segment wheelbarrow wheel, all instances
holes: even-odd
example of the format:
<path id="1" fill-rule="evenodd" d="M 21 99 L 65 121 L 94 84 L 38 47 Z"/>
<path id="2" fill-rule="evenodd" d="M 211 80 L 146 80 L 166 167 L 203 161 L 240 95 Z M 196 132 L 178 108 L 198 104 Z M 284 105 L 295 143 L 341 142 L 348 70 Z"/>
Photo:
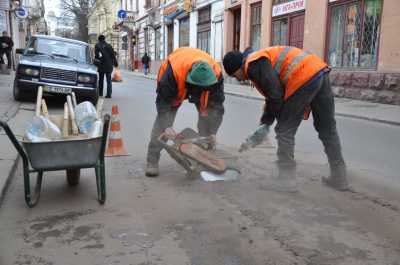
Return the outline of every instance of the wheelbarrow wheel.
<path id="1" fill-rule="evenodd" d="M 66 170 L 67 174 L 67 181 L 69 185 L 77 185 L 79 183 L 80 179 L 80 169 L 74 169 L 72 170 Z"/>

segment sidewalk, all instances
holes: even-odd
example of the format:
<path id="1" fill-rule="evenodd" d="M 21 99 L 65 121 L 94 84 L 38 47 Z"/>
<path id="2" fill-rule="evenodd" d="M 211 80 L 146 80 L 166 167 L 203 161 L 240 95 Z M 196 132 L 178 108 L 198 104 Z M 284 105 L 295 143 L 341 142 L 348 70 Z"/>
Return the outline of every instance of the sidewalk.
<path id="1" fill-rule="evenodd" d="M 391 105 L 350 99 L 344 98 L 335 98 L 335 105 L 336 115 L 339 116 L 349 117 L 384 123 L 400 126 L 400 105 Z M 260 93 L 256 89 L 249 86 L 237 85 L 225 83 L 224 88 L 225 94 L 249 98 L 259 100 L 264 100 Z M 150 74 L 146 75 L 142 72 L 123 71 L 123 75 L 128 75 L 127 74 L 143 78 L 154 79 L 155 81 L 158 75 Z"/>

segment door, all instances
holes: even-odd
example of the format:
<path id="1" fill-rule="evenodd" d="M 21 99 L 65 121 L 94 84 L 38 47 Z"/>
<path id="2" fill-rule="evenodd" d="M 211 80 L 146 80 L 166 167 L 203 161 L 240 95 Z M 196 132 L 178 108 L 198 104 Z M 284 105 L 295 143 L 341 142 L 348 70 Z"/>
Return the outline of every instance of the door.
<path id="1" fill-rule="evenodd" d="M 290 28 L 289 45 L 293 47 L 296 47 L 301 49 L 303 48 L 304 28 L 304 14 L 296 16 L 292 17 L 291 16 Z"/>
<path id="2" fill-rule="evenodd" d="M 234 50 L 239 50 L 240 46 L 240 35 L 241 17 L 241 9 L 238 9 L 234 11 L 234 33 L 233 44 Z"/>
<path id="3" fill-rule="evenodd" d="M 167 55 L 171 54 L 173 52 L 174 48 L 174 24 L 170 24 L 172 25 L 168 25 L 168 51 L 167 49 L 168 54 Z"/>

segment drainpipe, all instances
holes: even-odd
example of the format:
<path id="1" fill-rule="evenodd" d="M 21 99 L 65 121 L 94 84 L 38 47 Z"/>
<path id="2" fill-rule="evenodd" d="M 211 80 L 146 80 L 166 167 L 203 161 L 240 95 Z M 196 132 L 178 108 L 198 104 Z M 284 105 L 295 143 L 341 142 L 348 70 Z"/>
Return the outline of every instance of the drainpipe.
<path id="1" fill-rule="evenodd" d="M 163 9 L 162 15 L 163 17 L 163 47 L 164 45 L 163 50 L 163 59 L 164 61 L 166 57 L 165 56 L 166 52 L 165 54 L 166 47 L 165 43 L 166 37 L 165 20 L 165 16 L 164 15 L 166 0 L 164 0 Z"/>

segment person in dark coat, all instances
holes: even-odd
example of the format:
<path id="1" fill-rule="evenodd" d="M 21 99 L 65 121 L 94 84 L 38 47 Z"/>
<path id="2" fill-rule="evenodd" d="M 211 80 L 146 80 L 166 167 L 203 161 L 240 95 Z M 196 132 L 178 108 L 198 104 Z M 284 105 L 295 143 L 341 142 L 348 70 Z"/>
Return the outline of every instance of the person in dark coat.
<path id="1" fill-rule="evenodd" d="M 11 69 L 11 65 L 12 59 L 11 54 L 12 48 L 14 44 L 13 41 L 8 35 L 7 31 L 4 30 L 2 33 L 3 35 L 4 36 L 0 37 L 0 64 L 4 64 L 3 55 L 6 54 L 7 62 L 8 60 L 7 69 Z"/>
<path id="2" fill-rule="evenodd" d="M 106 98 L 111 98 L 112 92 L 112 83 L 111 76 L 113 69 L 113 65 L 118 68 L 118 64 L 113 47 L 105 41 L 105 35 L 99 35 L 98 40 L 99 41 L 95 46 L 95 59 L 99 59 L 100 63 L 98 67 L 99 77 L 99 95 L 103 97 L 103 91 L 104 75 L 106 75 L 107 87 L 107 91 Z"/>
<path id="3" fill-rule="evenodd" d="M 144 66 L 144 71 L 145 75 L 147 75 L 149 67 L 150 58 L 147 54 L 146 52 L 142 58 L 142 62 Z"/>

